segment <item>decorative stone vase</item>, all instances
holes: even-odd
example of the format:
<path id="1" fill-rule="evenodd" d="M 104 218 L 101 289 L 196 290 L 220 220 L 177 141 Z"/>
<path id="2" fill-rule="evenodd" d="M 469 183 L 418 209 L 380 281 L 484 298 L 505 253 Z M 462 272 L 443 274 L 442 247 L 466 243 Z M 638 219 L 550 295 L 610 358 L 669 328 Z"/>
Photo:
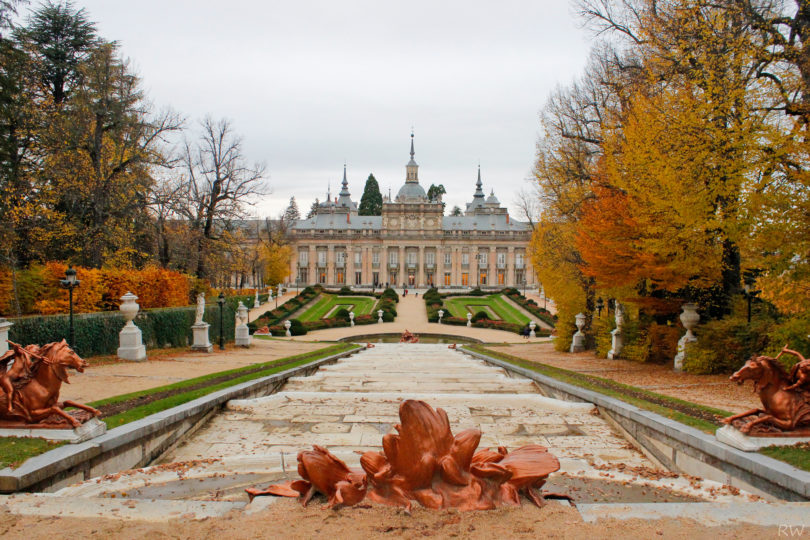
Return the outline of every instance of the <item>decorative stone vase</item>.
<path id="1" fill-rule="evenodd" d="M 350 327 L 354 327 L 355 325 L 354 321 L 355 315 L 353 311 L 352 311 L 350 312 L 349 313 L 350 323 Z"/>
<path id="2" fill-rule="evenodd" d="M 586 316 L 582 313 L 580 313 L 575 316 L 575 323 L 578 330 L 573 336 L 570 348 L 571 353 L 581 352 L 585 350 L 585 336 L 582 330 L 584 327 L 586 320 Z"/>
<path id="3" fill-rule="evenodd" d="M 444 314 L 444 310 L 438 310 L 437 315 L 438 313 L 438 322 L 440 325 Z"/>
<path id="4" fill-rule="evenodd" d="M 286 330 L 285 334 L 287 337 L 291 337 L 290 326 L 291 328 L 291 323 L 288 319 L 284 322 L 284 326 Z"/>
<path id="5" fill-rule="evenodd" d="M 248 326 L 247 327 L 248 313 L 248 308 L 240 301 L 237 308 L 237 325 L 235 329 L 235 346 L 248 347 L 251 345 L 251 338 Z"/>
<path id="6" fill-rule="evenodd" d="M 529 336 L 532 338 L 535 338 L 536 336 L 535 330 L 536 326 L 536 323 L 533 321 L 532 320 L 529 324 L 530 332 Z"/>
<path id="7" fill-rule="evenodd" d="M 134 361 L 142 361 L 146 360 L 146 352 L 142 340 L 142 331 L 134 324 L 133 320 L 139 311 L 139 306 L 135 301 L 139 298 L 130 292 L 121 297 L 122 303 L 119 309 L 127 322 L 119 334 L 119 347 L 117 351 L 117 356 L 122 359 Z"/>
<path id="8" fill-rule="evenodd" d="M 690 302 L 683 305 L 681 314 L 679 318 L 682 324 L 686 330 L 686 334 L 678 341 L 677 353 L 674 359 L 674 369 L 677 373 L 683 370 L 683 363 L 687 353 L 686 352 L 687 344 L 698 341 L 691 329 L 696 326 L 700 319 L 699 313 L 697 311 L 698 305 Z"/>
<path id="9" fill-rule="evenodd" d="M 384 322 L 383 319 L 383 310 L 381 309 L 377 311 L 378 317 L 378 323 L 382 324 Z"/>
<path id="10" fill-rule="evenodd" d="M 468 312 L 467 315 L 467 327 L 471 327 L 471 325 L 472 313 Z"/>
<path id="11" fill-rule="evenodd" d="M 614 359 L 618 358 L 623 348 L 623 342 L 621 330 L 623 323 L 623 308 L 619 302 L 616 302 L 615 306 L 615 318 L 616 328 L 611 333 L 611 338 L 612 346 L 607 355 L 607 359 Z"/>

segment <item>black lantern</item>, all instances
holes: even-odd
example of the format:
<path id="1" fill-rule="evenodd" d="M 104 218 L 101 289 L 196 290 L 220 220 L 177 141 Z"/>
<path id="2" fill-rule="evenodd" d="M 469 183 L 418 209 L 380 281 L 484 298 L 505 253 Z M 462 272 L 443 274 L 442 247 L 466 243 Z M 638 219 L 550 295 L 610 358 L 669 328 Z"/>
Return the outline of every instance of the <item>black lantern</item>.
<path id="1" fill-rule="evenodd" d="M 745 272 L 743 279 L 743 294 L 747 301 L 747 322 L 750 326 L 751 318 L 751 310 L 752 300 L 762 291 L 753 289 L 756 282 L 756 276 L 751 272 Z"/>
<path id="2" fill-rule="evenodd" d="M 224 331 L 224 318 L 223 311 L 225 303 L 225 297 L 224 292 L 220 292 L 218 297 L 217 302 L 219 306 L 220 317 L 220 331 L 219 342 L 220 350 L 225 350 Z"/>
<path id="3" fill-rule="evenodd" d="M 77 279 L 77 274 L 76 270 L 72 268 L 71 264 L 65 273 L 65 278 L 60 281 L 61 286 L 69 290 L 69 345 L 75 349 L 75 336 L 73 314 L 73 289 L 80 285 L 80 280 Z"/>
<path id="4" fill-rule="evenodd" d="M 596 301 L 596 305 L 597 314 L 601 319 L 601 312 L 604 307 L 604 303 L 603 299 L 600 296 Z"/>

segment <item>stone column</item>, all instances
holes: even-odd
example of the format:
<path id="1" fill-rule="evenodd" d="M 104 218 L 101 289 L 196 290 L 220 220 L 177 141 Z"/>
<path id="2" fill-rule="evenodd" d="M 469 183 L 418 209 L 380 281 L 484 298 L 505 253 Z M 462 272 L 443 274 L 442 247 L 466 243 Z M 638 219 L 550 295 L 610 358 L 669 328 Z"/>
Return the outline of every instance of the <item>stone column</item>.
<path id="1" fill-rule="evenodd" d="M 405 248 L 402 244 L 399 248 L 399 270 L 397 278 L 399 282 L 395 285 L 395 289 L 402 286 L 402 284 L 407 283 L 407 267 L 405 253 L 406 253 Z"/>
<path id="2" fill-rule="evenodd" d="M 497 258 L 498 252 L 496 247 L 490 247 L 488 254 L 488 286 L 499 286 L 497 280 L 497 274 L 498 270 L 497 265 Z"/>
<path id="3" fill-rule="evenodd" d="M 346 252 L 344 264 L 345 279 L 344 281 L 346 285 L 350 286 L 354 286 L 354 258 L 355 254 L 353 245 L 349 244 L 346 248 Z"/>
<path id="4" fill-rule="evenodd" d="M 470 281 L 469 286 L 474 288 L 479 285 L 479 248 L 476 244 L 471 248 L 470 259 L 470 263 L 468 272 L 470 273 Z"/>
<path id="5" fill-rule="evenodd" d="M 425 285 L 425 275 L 424 268 L 425 260 L 424 245 L 420 245 L 418 249 L 417 269 L 416 276 L 416 286 L 421 287 Z"/>
<path id="6" fill-rule="evenodd" d="M 444 264 L 445 250 L 443 245 L 440 244 L 435 247 L 436 253 L 435 257 L 436 257 L 434 269 L 434 286 L 438 288 L 444 285 Z"/>
<path id="7" fill-rule="evenodd" d="M 506 286 L 511 287 L 516 287 L 515 272 L 515 257 L 514 246 L 509 246 L 507 250 L 506 265 Z"/>
<path id="8" fill-rule="evenodd" d="M 146 360 L 146 354 L 145 347 L 142 342 L 142 331 L 132 322 L 139 311 L 139 306 L 136 302 L 138 297 L 128 291 L 124 296 L 121 297 L 122 302 L 120 309 L 126 321 L 125 325 L 119 334 L 119 347 L 117 351 L 117 355 L 120 359 L 135 361 L 142 361 Z"/>
<path id="9" fill-rule="evenodd" d="M 335 254 L 333 245 L 329 245 L 327 255 L 327 275 L 326 284 L 335 286 Z"/>
<path id="10" fill-rule="evenodd" d="M 308 265 L 307 280 L 309 282 L 303 285 L 313 285 L 317 283 L 317 254 L 315 245 L 310 245 L 308 249 L 309 253 Z"/>
<path id="11" fill-rule="evenodd" d="M 8 345 L 7 341 L 10 328 L 13 324 L 4 318 L 0 318 L 0 357 L 8 351 Z"/>

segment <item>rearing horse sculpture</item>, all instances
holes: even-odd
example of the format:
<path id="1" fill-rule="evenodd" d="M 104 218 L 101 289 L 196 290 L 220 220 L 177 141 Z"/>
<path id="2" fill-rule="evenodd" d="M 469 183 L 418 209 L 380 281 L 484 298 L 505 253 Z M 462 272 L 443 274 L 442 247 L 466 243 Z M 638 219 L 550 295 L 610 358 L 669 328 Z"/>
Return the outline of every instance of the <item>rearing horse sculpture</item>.
<path id="1" fill-rule="evenodd" d="M 101 412 L 91 407 L 68 400 L 60 403 L 58 399 L 62 382 L 69 383 L 67 368 L 83 372 L 88 364 L 73 351 L 64 340 L 59 342 L 50 343 L 38 349 L 40 359 L 33 363 L 30 369 L 30 374 L 14 382 L 15 394 L 21 403 L 21 407 L 12 402 L 9 395 L 0 395 L 0 424 L 3 420 L 15 422 L 23 421 L 31 423 L 41 421 L 52 415 L 60 416 L 74 428 L 82 424 L 62 409 L 66 407 L 73 407 L 90 412 L 95 416 L 99 416 Z"/>
<path id="2" fill-rule="evenodd" d="M 777 360 L 781 354 L 776 358 L 761 356 L 751 358 L 736 372 L 730 377 L 731 381 L 741 384 L 747 380 L 754 380 L 754 391 L 759 395 L 764 408 L 753 409 L 724 419 L 724 423 L 731 424 L 736 420 L 752 415 L 763 414 L 741 427 L 740 432 L 749 433 L 756 425 L 769 424 L 784 431 L 794 430 L 804 424 L 810 424 L 810 394 L 799 389 L 784 368 Z"/>

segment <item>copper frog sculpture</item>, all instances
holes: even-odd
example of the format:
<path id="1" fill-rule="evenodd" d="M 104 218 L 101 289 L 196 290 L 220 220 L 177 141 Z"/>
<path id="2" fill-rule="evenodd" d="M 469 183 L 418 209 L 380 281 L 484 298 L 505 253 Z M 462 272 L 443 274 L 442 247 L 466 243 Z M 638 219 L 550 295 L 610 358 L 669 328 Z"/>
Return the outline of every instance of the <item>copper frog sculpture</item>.
<path id="1" fill-rule="evenodd" d="M 356 505 L 367 496 L 375 502 L 402 507 L 410 511 L 413 500 L 431 509 L 456 508 L 462 510 L 479 510 L 496 508 L 505 505 L 519 506 L 522 493 L 540 507 L 544 502 L 544 495 L 536 491 L 542 486 L 549 475 L 560 468 L 559 461 L 541 445 L 524 446 L 510 453 L 505 448 L 476 450 L 481 437 L 479 429 L 468 429 L 453 436 L 446 412 L 442 408 L 435 409 L 423 401 L 407 400 L 401 403 L 399 413 L 401 423 L 395 426 L 397 433 L 386 434 L 382 439 L 383 452 L 369 451 L 362 453 L 360 461 L 362 469 L 351 469 L 321 446 L 298 454 L 298 471 L 303 479 L 269 487 L 265 490 L 247 489 L 250 498 L 260 495 L 271 495 L 300 497 L 304 505 L 318 491 L 328 497 L 328 507 Z"/>
<path id="2" fill-rule="evenodd" d="M 0 427 L 19 427 L 20 425 L 56 428 L 65 427 L 77 427 L 81 425 L 81 421 L 102 414 L 97 409 L 68 400 L 59 403 L 59 394 L 62 383 L 69 383 L 68 369 L 74 369 L 82 373 L 88 364 L 71 349 L 65 340 L 41 346 L 31 345 L 24 347 L 10 341 L 11 349 L 0 357 Z M 73 407 L 79 410 L 79 414 L 65 412 L 64 407 Z"/>
<path id="3" fill-rule="evenodd" d="M 748 380 L 754 381 L 754 392 L 759 395 L 763 408 L 754 409 L 723 419 L 724 424 L 738 425 L 741 432 L 754 435 L 761 434 L 776 435 L 797 430 L 810 424 L 810 368 L 810 360 L 805 359 L 801 353 L 788 349 L 786 345 L 776 357 L 762 356 L 752 357 L 736 372 L 730 377 L 731 381 L 741 384 Z M 792 355 L 800 359 L 788 373 L 778 360 L 784 354 Z M 736 422 L 746 417 L 755 417 L 747 422 Z"/>

